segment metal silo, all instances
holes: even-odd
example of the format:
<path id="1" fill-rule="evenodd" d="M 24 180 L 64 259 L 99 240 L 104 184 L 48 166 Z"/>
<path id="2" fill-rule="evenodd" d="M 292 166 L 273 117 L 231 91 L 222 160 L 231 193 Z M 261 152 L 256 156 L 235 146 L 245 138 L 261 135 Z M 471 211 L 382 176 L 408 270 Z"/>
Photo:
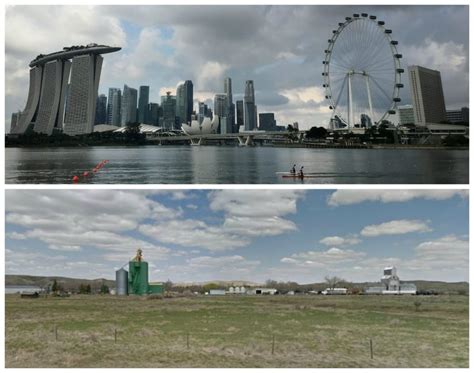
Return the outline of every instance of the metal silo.
<path id="1" fill-rule="evenodd" d="M 116 271 L 116 294 L 119 295 L 128 295 L 128 272 L 123 268 L 122 268 Z"/>
<path id="2" fill-rule="evenodd" d="M 130 294 L 143 295 L 148 293 L 148 263 L 144 261 L 129 261 L 129 276 L 128 280 L 129 284 L 129 290 Z"/>

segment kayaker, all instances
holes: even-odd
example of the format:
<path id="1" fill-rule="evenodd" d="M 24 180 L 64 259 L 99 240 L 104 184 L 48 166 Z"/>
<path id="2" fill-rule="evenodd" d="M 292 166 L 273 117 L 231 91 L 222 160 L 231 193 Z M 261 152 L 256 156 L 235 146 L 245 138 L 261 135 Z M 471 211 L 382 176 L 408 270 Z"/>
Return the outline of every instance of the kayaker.
<path id="1" fill-rule="evenodd" d="M 299 177 L 302 179 L 304 178 L 304 174 L 303 170 L 304 166 L 301 166 L 299 173 Z"/>
<path id="2" fill-rule="evenodd" d="M 296 174 L 296 164 L 294 164 L 290 172 L 294 175 Z"/>

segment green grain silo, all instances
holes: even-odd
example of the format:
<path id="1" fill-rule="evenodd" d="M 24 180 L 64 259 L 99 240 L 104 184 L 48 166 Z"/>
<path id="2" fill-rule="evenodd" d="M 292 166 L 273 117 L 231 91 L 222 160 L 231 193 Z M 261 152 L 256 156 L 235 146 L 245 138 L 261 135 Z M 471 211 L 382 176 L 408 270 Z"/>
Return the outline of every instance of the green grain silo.
<path id="1" fill-rule="evenodd" d="M 143 295 L 148 294 L 149 290 L 148 279 L 148 263 L 144 261 L 130 261 L 129 263 L 128 286 L 129 294 Z"/>

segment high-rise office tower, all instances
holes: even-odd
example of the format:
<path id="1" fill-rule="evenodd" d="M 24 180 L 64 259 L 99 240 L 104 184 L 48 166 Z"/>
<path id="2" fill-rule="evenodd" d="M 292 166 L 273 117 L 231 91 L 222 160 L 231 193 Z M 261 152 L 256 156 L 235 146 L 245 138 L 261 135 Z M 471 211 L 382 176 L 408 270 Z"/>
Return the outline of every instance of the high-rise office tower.
<path id="1" fill-rule="evenodd" d="M 176 125 L 176 96 L 171 95 L 171 92 L 167 92 L 166 96 L 161 96 L 161 105 L 163 119 L 161 122 L 163 129 L 167 130 L 171 130 L 175 129 Z"/>
<path id="2" fill-rule="evenodd" d="M 415 124 L 423 126 L 430 123 L 440 123 L 446 120 L 446 110 L 440 72 L 419 66 L 408 66 L 411 92 L 414 114 Z"/>
<path id="3" fill-rule="evenodd" d="M 224 93 L 226 94 L 227 98 L 226 106 L 227 112 L 226 116 L 227 116 L 229 122 L 232 127 L 232 132 L 236 132 L 235 129 L 235 107 L 233 102 L 232 87 L 232 81 L 230 77 L 226 77 L 224 81 Z"/>
<path id="4" fill-rule="evenodd" d="M 208 106 L 203 102 L 199 102 L 198 106 L 198 110 L 197 119 L 199 122 L 201 124 L 205 117 L 208 117 Z"/>
<path id="5" fill-rule="evenodd" d="M 185 108 L 185 91 L 184 82 L 183 84 L 179 84 L 176 89 L 176 117 L 179 121 L 181 123 L 186 122 L 185 117 L 186 117 Z"/>
<path id="6" fill-rule="evenodd" d="M 100 94 L 97 99 L 96 109 L 95 124 L 95 125 L 100 124 L 105 124 L 107 121 L 107 96 L 103 94 Z"/>
<path id="7" fill-rule="evenodd" d="M 193 110 L 193 84 L 191 80 L 186 80 L 184 84 L 185 96 L 185 121 L 186 123 L 190 123 Z"/>
<path id="8" fill-rule="evenodd" d="M 214 115 L 220 116 L 221 117 L 225 117 L 227 113 L 227 98 L 226 94 L 216 94 L 214 98 Z"/>
<path id="9" fill-rule="evenodd" d="M 137 120 L 137 89 L 131 88 L 124 84 L 123 96 L 122 94 L 121 111 L 121 127 L 125 126 L 129 123 L 135 123 Z"/>
<path id="10" fill-rule="evenodd" d="M 237 100 L 236 103 L 236 123 L 237 131 L 235 132 L 238 132 L 239 128 L 244 125 L 244 115 L 243 104 L 243 100 Z"/>
<path id="11" fill-rule="evenodd" d="M 221 134 L 226 134 L 232 132 L 232 125 L 227 115 L 228 113 L 228 103 L 226 94 L 216 94 L 214 100 L 214 114 L 218 119 L 219 130 Z"/>
<path id="12" fill-rule="evenodd" d="M 177 86 L 176 103 L 176 115 L 181 123 L 188 123 L 191 121 L 191 117 L 193 109 L 193 84 L 191 80 L 186 80 L 185 82 Z"/>
<path id="13" fill-rule="evenodd" d="M 245 89 L 243 107 L 244 105 L 244 127 L 245 131 L 251 131 L 257 129 L 257 119 L 256 121 L 257 113 L 255 103 L 254 84 L 252 80 L 246 81 Z"/>
<path id="14" fill-rule="evenodd" d="M 274 118 L 274 113 L 259 113 L 259 128 L 260 130 L 271 131 L 275 131 L 277 130 L 275 117 Z"/>
<path id="15" fill-rule="evenodd" d="M 157 103 L 149 103 L 147 108 L 147 112 L 146 117 L 147 121 L 146 124 L 157 126 L 159 125 L 159 104 Z"/>
<path id="16" fill-rule="evenodd" d="M 147 120 L 146 115 L 148 111 L 149 97 L 149 86 L 140 86 L 139 88 L 139 92 L 138 113 L 138 119 L 139 123 L 147 123 Z"/>
<path id="17" fill-rule="evenodd" d="M 108 98 L 107 113 L 107 124 L 117 126 L 121 126 L 121 90 L 118 88 L 109 88 Z"/>
<path id="18" fill-rule="evenodd" d="M 54 129 L 60 130 L 69 135 L 92 133 L 95 120 L 98 87 L 103 59 L 101 54 L 115 52 L 121 48 L 94 44 L 84 46 L 67 47 L 60 51 L 44 55 L 40 54 L 31 63 L 29 91 L 26 106 L 18 120 L 13 132 L 20 134 L 30 129 L 36 132 L 51 135 Z"/>

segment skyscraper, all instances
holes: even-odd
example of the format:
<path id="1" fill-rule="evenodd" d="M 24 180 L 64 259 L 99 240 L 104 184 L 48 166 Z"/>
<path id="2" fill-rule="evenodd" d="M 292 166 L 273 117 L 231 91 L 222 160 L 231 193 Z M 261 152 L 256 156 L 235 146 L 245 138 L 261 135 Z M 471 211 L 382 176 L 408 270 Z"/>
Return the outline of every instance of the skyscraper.
<path id="1" fill-rule="evenodd" d="M 18 134 L 25 133 L 29 128 L 36 132 L 50 135 L 55 129 L 60 130 L 69 135 L 87 134 L 92 132 L 95 119 L 98 88 L 103 58 L 100 54 L 115 52 L 121 48 L 94 44 L 83 46 L 66 47 L 57 52 L 39 55 L 30 62 L 30 80 L 28 97 L 25 109 L 22 112 L 13 131 Z"/>
<path id="2" fill-rule="evenodd" d="M 154 125 L 155 126 L 159 126 L 159 104 L 157 103 L 149 103 L 147 107 L 146 120 L 147 118 L 146 124 Z"/>
<path id="3" fill-rule="evenodd" d="M 149 86 L 140 86 L 139 88 L 139 92 L 138 113 L 138 119 L 139 123 L 147 123 L 147 120 L 146 115 L 148 111 L 149 97 Z"/>
<path id="4" fill-rule="evenodd" d="M 276 121 L 274 115 L 274 113 L 259 113 L 259 128 L 260 130 L 269 131 L 275 131 L 277 130 L 276 125 Z"/>
<path id="5" fill-rule="evenodd" d="M 167 130 L 171 130 L 175 129 L 176 125 L 176 96 L 171 95 L 171 92 L 168 91 L 166 96 L 161 96 L 161 103 L 162 113 L 163 117 L 162 124 L 163 129 Z"/>
<path id="6" fill-rule="evenodd" d="M 224 92 L 226 95 L 227 100 L 226 101 L 226 107 L 227 111 L 226 116 L 228 117 L 228 121 L 230 124 L 232 128 L 232 132 L 237 132 L 239 131 L 235 131 L 235 107 L 233 103 L 232 86 L 232 81 L 230 77 L 226 77 L 224 81 Z"/>
<path id="7" fill-rule="evenodd" d="M 222 117 L 225 117 L 227 113 L 227 98 L 226 94 L 216 94 L 214 98 L 214 115 Z"/>
<path id="8" fill-rule="evenodd" d="M 108 100 L 107 111 L 107 124 L 118 126 L 122 125 L 121 124 L 121 90 L 118 88 L 109 88 Z"/>
<path id="9" fill-rule="evenodd" d="M 197 120 L 200 122 L 198 123 L 202 123 L 203 119 L 206 117 L 211 117 L 207 104 L 206 104 L 203 102 L 199 102 L 198 107 L 199 111 L 198 109 Z"/>
<path id="10" fill-rule="evenodd" d="M 238 132 L 240 127 L 244 125 L 244 119 L 243 102 L 242 100 L 238 100 L 237 102 L 236 100 L 236 121 L 237 131 L 235 132 Z"/>
<path id="11" fill-rule="evenodd" d="M 107 96 L 103 94 L 100 94 L 97 99 L 96 110 L 95 121 L 95 125 L 100 124 L 105 124 L 107 121 Z"/>
<path id="12" fill-rule="evenodd" d="M 440 123 L 446 120 L 446 110 L 440 72 L 419 66 L 409 66 L 409 76 L 412 100 L 413 104 L 415 124 L 423 126 L 430 123 Z"/>
<path id="13" fill-rule="evenodd" d="M 244 131 L 251 131 L 257 128 L 256 118 L 257 114 L 256 109 L 255 102 L 254 85 L 253 80 L 246 81 L 245 89 L 243 107 L 244 105 Z"/>
<path id="14" fill-rule="evenodd" d="M 176 101 L 176 115 L 181 123 L 188 123 L 191 121 L 191 117 L 193 109 L 193 84 L 191 80 L 186 80 L 185 82 L 177 86 Z"/>
<path id="15" fill-rule="evenodd" d="M 137 89 L 131 88 L 124 84 L 124 87 L 121 105 L 121 127 L 125 126 L 129 123 L 135 123 L 137 120 Z"/>
<path id="16" fill-rule="evenodd" d="M 228 112 L 228 107 L 227 94 L 216 94 L 214 100 L 214 116 L 218 118 L 219 132 L 222 134 L 232 133 L 232 125 L 227 116 Z"/>

